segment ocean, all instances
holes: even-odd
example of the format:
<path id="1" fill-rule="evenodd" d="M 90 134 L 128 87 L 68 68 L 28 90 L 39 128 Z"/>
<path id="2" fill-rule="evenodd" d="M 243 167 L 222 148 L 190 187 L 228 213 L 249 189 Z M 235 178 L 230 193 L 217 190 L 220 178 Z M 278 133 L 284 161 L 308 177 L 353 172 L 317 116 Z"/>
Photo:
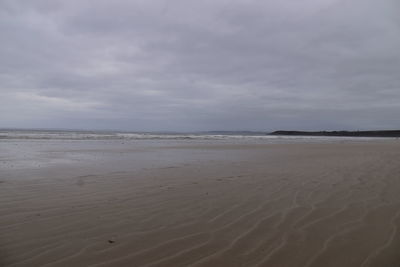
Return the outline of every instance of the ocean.
<path id="1" fill-rule="evenodd" d="M 353 140 L 363 141 L 374 140 L 378 140 L 383 138 L 359 137 L 337 137 L 315 136 L 276 136 L 261 132 L 194 132 L 190 133 L 168 132 L 134 132 L 112 131 L 87 131 L 65 130 L 26 130 L 4 129 L 0 131 L 0 140 L 127 140 L 125 141 L 133 140 L 195 140 L 246 141 L 253 141 L 265 143 L 298 142 L 321 142 Z"/>

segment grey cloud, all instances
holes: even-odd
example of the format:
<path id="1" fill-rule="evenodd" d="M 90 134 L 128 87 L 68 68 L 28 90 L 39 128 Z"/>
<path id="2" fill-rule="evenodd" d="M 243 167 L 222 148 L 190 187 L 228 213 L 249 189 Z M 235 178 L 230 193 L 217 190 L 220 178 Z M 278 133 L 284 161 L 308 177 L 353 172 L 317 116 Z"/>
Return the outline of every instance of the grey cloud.
<path id="1" fill-rule="evenodd" d="M 397 16 L 400 6 L 395 0 L 354 0 L 258 1 L 254 0 L 174 1 L 36 1 L 10 0 L 0 2 L 0 23 L 2 48 L 0 52 L 0 127 L 112 128 L 132 130 L 271 130 L 280 128 L 315 129 L 363 129 L 398 128 L 400 121 L 400 79 L 398 75 L 400 68 L 400 21 Z"/>

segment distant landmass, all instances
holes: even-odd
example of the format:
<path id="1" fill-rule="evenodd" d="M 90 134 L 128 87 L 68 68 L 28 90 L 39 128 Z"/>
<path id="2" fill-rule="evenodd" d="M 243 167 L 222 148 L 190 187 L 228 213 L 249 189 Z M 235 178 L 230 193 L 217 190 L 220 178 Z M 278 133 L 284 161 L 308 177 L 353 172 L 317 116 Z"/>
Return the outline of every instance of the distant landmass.
<path id="1" fill-rule="evenodd" d="M 303 136 L 339 136 L 360 137 L 400 137 L 400 130 L 388 130 L 366 131 L 292 131 L 281 130 L 270 133 L 270 135 Z"/>

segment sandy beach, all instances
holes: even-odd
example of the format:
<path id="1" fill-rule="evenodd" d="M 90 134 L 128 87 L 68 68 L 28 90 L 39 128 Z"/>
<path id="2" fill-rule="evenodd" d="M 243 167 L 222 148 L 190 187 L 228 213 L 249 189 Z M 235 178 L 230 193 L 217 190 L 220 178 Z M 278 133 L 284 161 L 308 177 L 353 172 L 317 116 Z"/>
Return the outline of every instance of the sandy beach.
<path id="1" fill-rule="evenodd" d="M 382 267 L 400 266 L 400 163 L 400 142 L 395 140 L 386 141 L 314 143 L 264 144 L 201 142 L 169 142 L 167 146 L 163 142 L 79 141 L 16 140 L 1 143 L 0 206 L 0 266 L 188 266 L 198 266 L 339 267 L 373 266 Z"/>

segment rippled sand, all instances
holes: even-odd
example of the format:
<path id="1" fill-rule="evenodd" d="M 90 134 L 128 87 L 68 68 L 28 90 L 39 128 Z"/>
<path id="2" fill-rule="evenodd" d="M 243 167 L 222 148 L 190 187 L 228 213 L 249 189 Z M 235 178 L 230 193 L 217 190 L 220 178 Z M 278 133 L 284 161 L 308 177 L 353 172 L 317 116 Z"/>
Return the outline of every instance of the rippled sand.
<path id="1" fill-rule="evenodd" d="M 391 141 L 376 143 L 291 144 L 250 145 L 216 144 L 212 145 L 184 143 L 168 146 L 135 149 L 135 144 L 125 144 L 113 149 L 109 147 L 98 149 L 81 147 L 71 150 L 48 146 L 41 150 L 41 157 L 73 158 L 69 163 L 57 163 L 35 168 L 4 169 L 0 179 L 0 266 L 246 266 L 297 267 L 302 266 L 319 267 L 374 266 L 383 267 L 400 266 L 400 142 Z M 141 154 L 146 156 L 146 163 L 140 163 Z M 96 156 L 109 155 L 96 161 Z M 82 164 L 86 157 L 90 163 Z"/>

